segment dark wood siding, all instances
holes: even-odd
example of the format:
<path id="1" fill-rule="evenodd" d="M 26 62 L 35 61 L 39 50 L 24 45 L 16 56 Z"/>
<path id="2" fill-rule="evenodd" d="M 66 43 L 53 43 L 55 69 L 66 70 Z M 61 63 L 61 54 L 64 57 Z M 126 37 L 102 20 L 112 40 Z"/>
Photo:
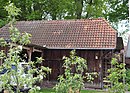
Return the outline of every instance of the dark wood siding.
<path id="1" fill-rule="evenodd" d="M 62 67 L 63 63 L 62 57 L 65 56 L 69 56 L 71 50 L 53 50 L 55 49 L 51 50 L 48 49 L 44 50 L 44 57 L 43 57 L 45 60 L 44 65 L 50 67 L 52 70 L 51 74 L 48 76 L 48 78 L 50 81 L 57 80 L 58 76 L 58 75 L 63 74 L 64 71 Z M 98 72 L 99 74 L 102 74 L 100 73 L 99 73 L 100 71 L 101 67 L 100 69 L 100 61 L 101 61 L 100 57 L 101 53 L 100 55 L 100 50 L 76 50 L 77 55 L 81 57 L 82 57 L 87 60 L 88 67 L 88 71 L 91 72 Z M 95 84 L 99 84 L 101 82 L 100 75 L 99 75 L 97 76 L 99 77 L 95 78 L 94 82 Z M 94 57 L 97 56 L 97 59 Z"/>
<path id="2" fill-rule="evenodd" d="M 97 72 L 98 74 L 98 75 L 94 80 L 92 85 L 96 85 L 97 87 L 97 85 L 101 87 L 103 86 L 103 78 L 108 75 L 107 71 L 111 66 L 110 62 L 112 57 L 112 52 L 113 54 L 112 50 L 76 50 L 77 56 L 84 57 L 82 58 L 86 59 L 87 63 L 86 63 L 88 66 L 88 72 Z M 37 51 L 32 52 L 32 58 L 30 58 L 34 61 L 35 61 L 35 57 L 38 57 L 43 56 L 44 61 L 45 60 L 42 65 L 49 67 L 52 69 L 51 73 L 49 75 L 48 74 L 46 79 L 50 81 L 56 81 L 59 75 L 64 73 L 64 69 L 62 68 L 63 62 L 62 58 L 64 57 L 62 56 L 69 56 L 71 50 L 67 49 L 44 49 L 43 52 L 35 52 Z M 4 50 L 6 54 L 8 50 L 8 48 L 6 47 L 2 48 L 0 48 L 0 50 Z M 0 66 L 2 63 L 2 59 L 0 62 Z M 24 52 L 28 50 L 26 50 L 22 52 Z M 40 66 L 39 64 L 38 66 Z"/>

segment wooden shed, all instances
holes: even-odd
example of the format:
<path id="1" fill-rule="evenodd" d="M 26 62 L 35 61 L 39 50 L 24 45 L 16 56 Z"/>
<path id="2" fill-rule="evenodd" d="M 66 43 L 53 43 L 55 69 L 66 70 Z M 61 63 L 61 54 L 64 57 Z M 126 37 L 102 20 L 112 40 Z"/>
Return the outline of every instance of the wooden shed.
<path id="1" fill-rule="evenodd" d="M 97 18 L 99 19 L 91 19 L 71 20 L 63 20 L 43 21 L 18 21 L 15 25 L 20 31 L 21 32 L 27 32 L 31 34 L 32 34 L 31 43 L 30 45 L 24 47 L 24 53 L 27 53 L 30 60 L 35 60 L 35 56 L 36 57 L 42 56 L 45 60 L 42 65 L 48 66 L 48 67 L 52 68 L 52 73 L 47 76 L 47 80 L 52 81 L 56 81 L 59 75 L 63 73 L 65 72 L 62 68 L 63 61 L 62 58 L 64 56 L 68 56 L 71 50 L 76 49 L 76 51 L 77 55 L 86 59 L 87 61 L 88 67 L 88 71 L 91 72 L 98 72 L 98 76 L 91 85 L 87 83 L 86 82 L 86 87 L 92 87 L 103 88 L 103 79 L 108 73 L 107 74 L 107 69 L 111 67 L 110 63 L 113 53 L 116 51 L 120 52 L 121 48 L 117 48 L 117 33 L 110 25 L 106 20 L 102 18 Z M 3 38 L 8 39 L 9 34 L 8 29 L 8 24 L 0 29 L 0 37 L 5 37 Z"/>

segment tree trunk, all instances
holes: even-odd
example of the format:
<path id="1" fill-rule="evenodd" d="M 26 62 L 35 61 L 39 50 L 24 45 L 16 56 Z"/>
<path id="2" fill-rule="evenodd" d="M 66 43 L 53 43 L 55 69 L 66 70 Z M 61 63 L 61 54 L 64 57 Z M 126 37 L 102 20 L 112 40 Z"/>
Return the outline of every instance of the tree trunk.
<path id="1" fill-rule="evenodd" d="M 83 6 L 83 0 L 75 0 L 76 10 L 76 17 L 77 19 L 81 19 L 82 10 Z"/>
<path id="2" fill-rule="evenodd" d="M 52 15 L 52 20 L 56 20 L 56 14 L 52 14 L 51 17 Z"/>
<path id="3" fill-rule="evenodd" d="M 88 10 L 85 18 L 90 18 L 91 16 L 91 10 L 89 10 L 89 12 Z M 87 3 L 89 4 L 88 7 L 92 7 L 93 1 L 94 0 L 91 0 Z"/>

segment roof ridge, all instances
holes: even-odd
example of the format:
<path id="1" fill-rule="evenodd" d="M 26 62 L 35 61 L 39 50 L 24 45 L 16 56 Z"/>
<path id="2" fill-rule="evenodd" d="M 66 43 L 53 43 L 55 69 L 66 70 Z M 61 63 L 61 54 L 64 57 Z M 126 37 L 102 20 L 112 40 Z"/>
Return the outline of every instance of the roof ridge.
<path id="1" fill-rule="evenodd" d="M 18 22 L 39 22 L 43 21 L 44 22 L 45 21 L 46 22 L 59 21 L 80 21 L 93 20 L 107 20 L 105 18 L 101 17 L 99 18 L 93 18 L 81 19 L 66 19 L 54 20 L 27 20 L 15 21 Z"/>

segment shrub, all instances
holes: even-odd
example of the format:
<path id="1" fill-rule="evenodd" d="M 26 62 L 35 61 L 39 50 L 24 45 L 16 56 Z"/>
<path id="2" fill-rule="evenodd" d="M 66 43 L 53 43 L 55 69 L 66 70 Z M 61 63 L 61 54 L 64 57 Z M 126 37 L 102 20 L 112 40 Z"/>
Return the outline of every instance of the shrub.
<path id="1" fill-rule="evenodd" d="M 111 87 L 109 88 L 109 92 L 112 93 L 125 93 L 126 87 L 125 83 L 123 82 L 123 78 L 127 77 L 126 76 L 125 72 L 126 72 L 125 68 L 125 64 L 123 63 L 119 63 L 117 59 L 118 58 L 112 58 L 111 65 L 112 63 L 112 68 L 108 69 L 109 76 L 108 74 L 107 78 L 111 83 Z"/>
<path id="2" fill-rule="evenodd" d="M 76 54 L 75 50 L 74 50 L 70 52 L 70 56 L 68 57 L 63 57 L 64 62 L 63 67 L 65 70 L 65 71 L 64 75 L 60 75 L 58 79 L 59 81 L 59 82 L 54 88 L 56 91 L 56 93 L 80 93 L 81 88 L 83 88 L 84 84 L 84 79 L 88 78 L 87 79 L 89 80 L 94 78 L 89 75 L 92 75 L 87 73 L 87 75 L 86 73 L 87 77 L 83 74 L 87 69 L 87 64 L 86 60 L 80 57 L 76 56 Z"/>
<path id="3" fill-rule="evenodd" d="M 129 92 L 130 90 L 130 69 L 126 69 L 126 76 L 125 81 L 128 87 Z"/>

